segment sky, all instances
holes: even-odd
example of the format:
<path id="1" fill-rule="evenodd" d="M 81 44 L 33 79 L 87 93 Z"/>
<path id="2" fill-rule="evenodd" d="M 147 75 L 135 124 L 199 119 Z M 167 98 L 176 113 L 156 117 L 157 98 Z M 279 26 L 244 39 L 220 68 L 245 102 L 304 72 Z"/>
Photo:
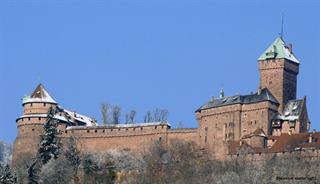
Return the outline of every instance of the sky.
<path id="1" fill-rule="evenodd" d="M 204 0 L 38 0 L 0 0 L 0 140 L 13 142 L 17 131 L 15 119 L 22 115 L 21 97 L 32 93 L 38 83 L 42 83 L 52 96 L 61 106 L 95 118 L 101 123 L 100 106 L 103 102 L 121 105 L 124 114 L 132 109 L 137 110 L 137 120 L 141 122 L 146 111 L 158 108 L 169 109 L 169 120 L 173 127 L 180 123 L 185 127 L 198 127 L 194 111 L 213 96 L 218 97 L 220 90 L 223 86 L 226 95 L 245 94 L 257 91 L 259 78 L 257 58 L 276 38 L 281 30 L 281 18 L 284 14 L 284 40 L 288 43 L 292 43 L 295 55 L 301 62 L 298 80 L 298 99 L 307 96 L 308 111 L 313 129 L 320 130 L 319 106 L 320 102 L 320 1 L 277 0 L 259 1 L 244 0 L 240 2 Z"/>

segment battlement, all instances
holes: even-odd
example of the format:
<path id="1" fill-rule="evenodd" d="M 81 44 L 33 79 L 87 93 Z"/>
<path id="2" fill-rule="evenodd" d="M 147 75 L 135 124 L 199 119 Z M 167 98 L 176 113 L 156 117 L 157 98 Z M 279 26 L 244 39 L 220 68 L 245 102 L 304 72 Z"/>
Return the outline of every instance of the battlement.
<path id="1" fill-rule="evenodd" d="M 107 125 L 103 126 L 70 126 L 65 129 L 65 131 L 62 131 L 62 136 L 70 136 L 95 137 L 105 137 L 126 136 L 142 135 L 157 134 L 161 134 L 167 132 L 167 130 L 171 128 L 170 127 L 169 123 L 165 122 L 150 122 L 152 123 L 148 123 L 126 124 Z"/>

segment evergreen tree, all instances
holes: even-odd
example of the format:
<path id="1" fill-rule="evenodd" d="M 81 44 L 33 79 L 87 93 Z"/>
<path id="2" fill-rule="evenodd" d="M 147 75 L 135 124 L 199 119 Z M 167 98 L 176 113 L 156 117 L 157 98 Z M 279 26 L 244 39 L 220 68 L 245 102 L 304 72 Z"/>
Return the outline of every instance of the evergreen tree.
<path id="1" fill-rule="evenodd" d="M 38 160 L 35 160 L 28 169 L 28 174 L 27 172 L 28 176 L 27 174 L 28 178 L 28 184 L 38 184 L 39 182 L 38 183 L 39 178 L 38 173 L 40 172 L 39 163 L 38 165 Z"/>
<path id="2" fill-rule="evenodd" d="M 9 166 L 10 165 L 6 165 L 4 169 L 3 167 L 1 174 L 0 175 L 0 183 L 3 184 L 12 184 L 16 183 L 16 177 L 14 173 L 13 174 Z"/>
<path id="3" fill-rule="evenodd" d="M 53 158 L 55 159 L 58 157 L 60 145 L 60 141 L 58 137 L 58 131 L 57 127 L 58 125 L 58 121 L 54 118 L 55 112 L 56 114 L 56 109 L 52 108 L 50 108 L 47 114 L 47 121 L 44 126 L 44 134 L 41 136 L 41 140 L 38 152 L 38 156 L 42 164 L 46 164 L 49 160 Z"/>

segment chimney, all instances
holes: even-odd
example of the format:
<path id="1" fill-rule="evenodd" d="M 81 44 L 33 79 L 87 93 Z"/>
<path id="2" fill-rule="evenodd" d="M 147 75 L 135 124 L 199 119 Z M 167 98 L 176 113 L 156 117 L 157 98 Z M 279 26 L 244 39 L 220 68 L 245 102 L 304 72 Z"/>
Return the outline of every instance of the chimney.
<path id="1" fill-rule="evenodd" d="M 293 46 L 290 42 L 288 45 L 288 49 L 291 54 L 292 54 L 293 50 Z"/>

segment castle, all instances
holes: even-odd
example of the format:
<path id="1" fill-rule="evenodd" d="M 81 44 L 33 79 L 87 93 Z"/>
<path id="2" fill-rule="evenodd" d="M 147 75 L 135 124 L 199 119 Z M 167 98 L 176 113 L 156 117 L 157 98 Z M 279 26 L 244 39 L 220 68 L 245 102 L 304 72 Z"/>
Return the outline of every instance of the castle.
<path id="1" fill-rule="evenodd" d="M 23 155 L 33 155 L 37 154 L 37 149 L 46 119 L 48 109 L 52 107 L 58 109 L 54 119 L 59 120 L 59 130 L 61 138 L 76 137 L 82 152 L 91 152 L 104 151 L 112 149 L 127 149 L 140 152 L 146 149 L 150 143 L 156 140 L 166 142 L 175 139 L 179 139 L 196 142 L 214 158 L 219 159 L 224 159 L 228 156 L 237 155 L 244 149 L 249 150 L 252 154 L 279 153 L 311 149 L 319 155 L 320 145 L 320 132 L 308 132 L 310 125 L 306 105 L 306 98 L 296 99 L 297 83 L 300 62 L 293 53 L 292 46 L 285 43 L 279 36 L 258 59 L 260 82 L 257 92 L 246 95 L 238 95 L 225 97 L 222 90 L 219 98 L 212 98 L 195 111 L 198 122 L 198 128 L 172 129 L 168 122 L 157 122 L 109 125 L 99 126 L 94 119 L 68 110 L 59 105 L 49 94 L 40 83 L 31 95 L 23 98 L 23 115 L 16 120 L 18 131 L 14 145 L 13 162 Z"/>

